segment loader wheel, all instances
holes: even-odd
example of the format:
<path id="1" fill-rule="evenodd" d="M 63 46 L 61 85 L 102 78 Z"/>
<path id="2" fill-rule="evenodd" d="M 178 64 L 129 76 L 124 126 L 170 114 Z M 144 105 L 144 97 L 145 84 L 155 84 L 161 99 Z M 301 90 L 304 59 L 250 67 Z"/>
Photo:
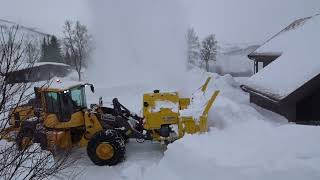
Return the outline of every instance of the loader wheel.
<path id="1" fill-rule="evenodd" d="M 117 131 L 124 141 L 125 144 L 129 143 L 129 141 L 130 137 L 128 136 L 123 132 Z"/>
<path id="2" fill-rule="evenodd" d="M 118 164 L 120 162 L 124 159 L 125 151 L 125 144 L 123 139 L 119 133 L 120 132 L 118 132 L 114 130 L 108 130 L 106 132 L 102 131 L 101 131 L 97 133 L 92 137 L 88 143 L 87 149 L 87 153 L 92 162 L 97 165 L 102 166 L 106 165 L 111 166 Z"/>
<path id="3" fill-rule="evenodd" d="M 32 143 L 33 135 L 33 131 L 32 129 L 24 128 L 20 130 L 17 136 L 16 140 L 16 144 L 19 151 L 22 151 L 28 148 Z"/>

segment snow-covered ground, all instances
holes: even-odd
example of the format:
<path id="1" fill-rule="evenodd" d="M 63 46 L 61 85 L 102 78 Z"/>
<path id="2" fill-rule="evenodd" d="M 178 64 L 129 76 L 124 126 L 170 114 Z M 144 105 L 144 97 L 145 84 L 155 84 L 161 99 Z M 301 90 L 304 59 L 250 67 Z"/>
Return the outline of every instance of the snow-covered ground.
<path id="1" fill-rule="evenodd" d="M 320 128 L 318 127 L 296 125 L 287 123 L 286 119 L 278 115 L 250 104 L 248 95 L 239 88 L 239 82 L 229 75 L 221 76 L 194 69 L 185 75 L 189 80 L 182 94 L 188 96 L 199 87 L 208 76 L 212 76 L 213 80 L 209 85 L 209 90 L 219 89 L 221 92 L 209 114 L 210 131 L 204 134 L 194 135 L 189 135 L 171 144 L 166 148 L 156 143 L 147 142 L 140 144 L 132 140 L 127 146 L 126 160 L 117 166 L 109 167 L 99 167 L 94 165 L 87 156 L 85 150 L 77 150 L 73 155 L 74 159 L 79 159 L 73 166 L 66 170 L 74 170 L 79 179 L 140 179 L 181 179 L 185 180 L 192 179 L 295 179 L 320 179 L 320 146 L 319 142 L 320 134 Z M 96 95 L 89 95 L 89 102 L 96 102 L 99 96 L 103 97 L 106 105 L 114 97 L 118 97 L 122 103 L 135 112 L 139 113 L 142 103 L 142 94 L 152 88 L 151 84 L 130 84 L 113 87 L 109 87 L 105 84 L 96 85 Z"/>

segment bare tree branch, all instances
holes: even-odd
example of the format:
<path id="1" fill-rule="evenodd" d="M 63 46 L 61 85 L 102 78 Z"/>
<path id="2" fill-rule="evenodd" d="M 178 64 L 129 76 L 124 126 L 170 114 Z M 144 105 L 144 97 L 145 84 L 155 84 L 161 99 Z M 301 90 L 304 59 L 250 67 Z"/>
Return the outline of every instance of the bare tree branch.
<path id="1" fill-rule="evenodd" d="M 6 28 L 0 27 L 0 160 L 0 177 L 3 179 L 42 179 L 51 177 L 67 167 L 69 162 L 71 162 L 68 158 L 68 153 L 56 161 L 50 152 L 42 150 L 37 143 L 20 151 L 17 150 L 16 144 L 10 142 L 6 142 L 3 135 L 7 130 L 11 117 L 11 112 L 18 107 L 28 102 L 33 95 L 32 89 L 33 85 L 32 83 L 24 83 L 10 84 L 7 82 L 9 78 L 12 78 L 12 72 L 16 71 L 22 68 L 26 68 L 30 69 L 30 73 L 35 62 L 38 60 L 40 52 L 37 48 L 33 48 L 33 40 L 28 41 L 24 39 L 24 34 L 20 32 L 18 26 L 12 26 L 14 27 Z"/>

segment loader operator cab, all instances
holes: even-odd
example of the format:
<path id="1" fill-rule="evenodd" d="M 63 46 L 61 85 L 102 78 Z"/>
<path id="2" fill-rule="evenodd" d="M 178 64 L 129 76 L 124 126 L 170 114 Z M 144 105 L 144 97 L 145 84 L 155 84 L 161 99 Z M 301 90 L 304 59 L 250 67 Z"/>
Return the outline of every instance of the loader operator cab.
<path id="1" fill-rule="evenodd" d="M 79 85 L 73 86 L 69 88 L 63 89 L 59 89 L 59 90 L 51 88 L 42 91 L 43 93 L 45 104 L 45 108 L 47 113 L 51 113 L 56 115 L 61 122 L 66 122 L 70 120 L 72 114 L 87 108 L 85 92 L 85 86 L 90 85 L 92 91 L 94 91 L 93 85 L 89 84 L 81 84 Z"/>

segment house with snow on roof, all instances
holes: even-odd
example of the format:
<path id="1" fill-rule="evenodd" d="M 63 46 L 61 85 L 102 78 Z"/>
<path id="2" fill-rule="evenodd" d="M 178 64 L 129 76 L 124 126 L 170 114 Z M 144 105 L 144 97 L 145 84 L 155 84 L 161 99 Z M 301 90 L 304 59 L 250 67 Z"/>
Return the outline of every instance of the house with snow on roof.
<path id="1" fill-rule="evenodd" d="M 320 58 L 319 54 L 320 50 L 320 14 L 300 19 L 295 21 L 271 38 L 249 55 L 249 58 L 263 61 L 265 63 L 264 68 L 259 71 L 257 70 L 255 74 L 241 87 L 250 94 L 250 102 L 254 103 L 267 109 L 285 116 L 289 121 L 304 124 L 320 124 Z"/>
<path id="2" fill-rule="evenodd" d="M 64 77 L 68 75 L 71 71 L 71 67 L 69 65 L 61 63 L 49 62 L 36 62 L 38 63 L 30 64 L 26 63 L 22 65 L 14 71 L 8 72 L 10 73 L 5 74 L 6 78 L 6 83 L 10 84 L 21 83 L 34 82 L 41 81 L 45 81 L 49 80 L 54 77 Z"/>

